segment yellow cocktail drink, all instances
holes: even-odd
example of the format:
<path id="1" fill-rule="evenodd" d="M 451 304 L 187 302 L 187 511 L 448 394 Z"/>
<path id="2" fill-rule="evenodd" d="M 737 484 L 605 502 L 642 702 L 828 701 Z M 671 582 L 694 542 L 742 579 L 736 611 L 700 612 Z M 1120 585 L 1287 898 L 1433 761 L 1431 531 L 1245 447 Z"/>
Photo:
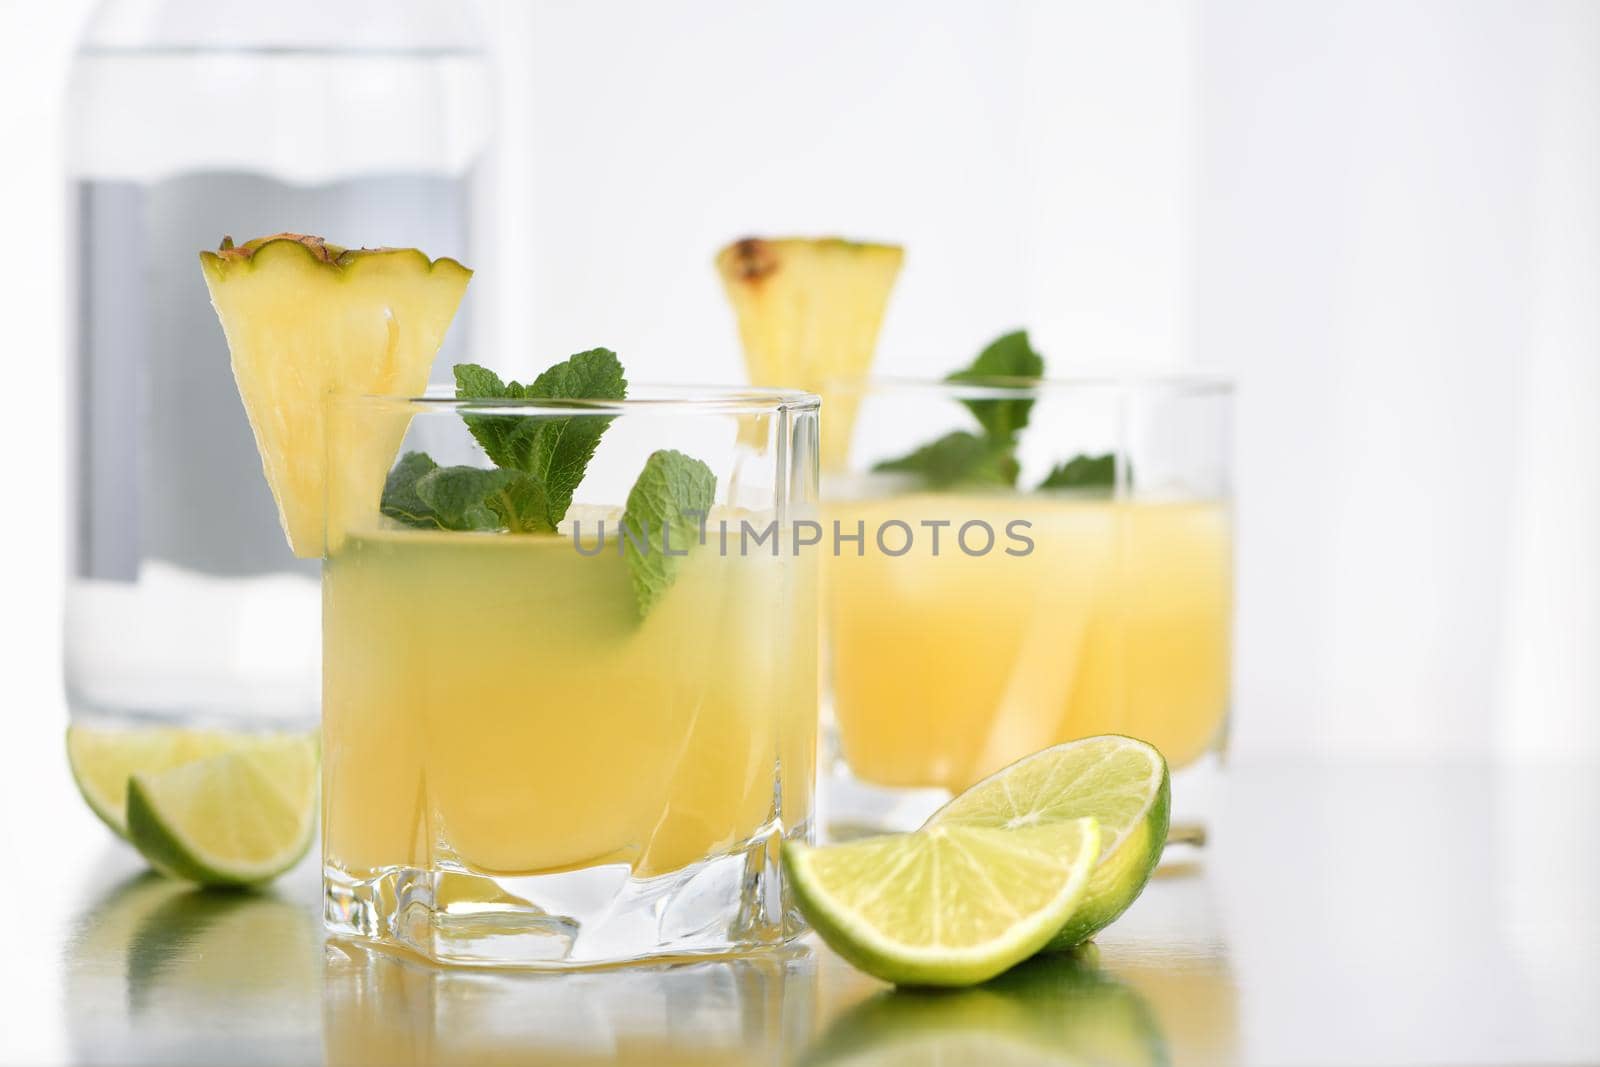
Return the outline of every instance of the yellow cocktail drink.
<path id="1" fill-rule="evenodd" d="M 637 878 L 648 878 L 735 850 L 781 818 L 784 827 L 801 827 L 810 815 L 816 723 L 814 560 L 718 554 L 714 546 L 694 550 L 665 596 L 642 619 L 614 542 L 588 557 L 566 536 L 376 529 L 351 534 L 329 557 L 325 569 L 324 850 L 326 864 L 357 883 L 393 868 L 520 876 L 622 864 Z"/>
<path id="2" fill-rule="evenodd" d="M 784 942 L 805 929 L 779 864 L 783 842 L 812 838 L 817 699 L 816 559 L 730 552 L 703 536 L 714 516 L 789 534 L 816 509 L 818 398 L 780 390 L 658 389 L 632 382 L 616 353 L 601 346 L 572 353 L 522 382 L 472 361 L 453 364 L 454 389 L 423 389 L 471 271 L 412 249 L 346 249 L 309 235 L 281 234 L 201 254 L 209 290 L 228 337 L 232 366 L 291 550 L 323 561 L 322 843 L 324 924 L 334 936 L 363 938 L 452 964 L 561 968 L 723 954 Z M 289 867 L 311 841 L 315 747 L 302 743 L 296 756 L 218 765 L 159 794 L 164 806 L 207 814 L 231 803 L 252 820 L 235 828 L 215 817 L 188 821 L 180 843 L 129 778 L 129 833 L 146 824 L 161 865 L 225 884 L 254 884 Z M 182 739 L 140 747 L 164 758 L 185 750 Z M 88 739 L 75 750 L 95 756 L 115 747 Z M 114 750 L 96 765 L 132 766 Z"/>
<path id="3" fill-rule="evenodd" d="M 1150 741 L 1177 770 L 1218 745 L 1229 701 L 1232 538 L 1228 509 L 1218 502 L 1169 502 L 1031 494 L 954 492 L 911 494 L 830 504 L 829 515 L 846 535 L 865 531 L 861 556 L 851 542 L 825 561 L 824 583 L 835 709 L 845 759 L 858 779 L 883 786 L 963 788 L 1012 761 L 1056 742 L 1103 733 L 1121 733 Z M 897 520 L 915 534 L 903 555 L 882 552 L 874 531 Z M 971 522 L 981 522 L 996 534 L 988 551 L 982 525 L 970 528 L 963 550 L 957 533 Z M 892 552 L 908 541 L 898 526 L 884 536 Z"/>

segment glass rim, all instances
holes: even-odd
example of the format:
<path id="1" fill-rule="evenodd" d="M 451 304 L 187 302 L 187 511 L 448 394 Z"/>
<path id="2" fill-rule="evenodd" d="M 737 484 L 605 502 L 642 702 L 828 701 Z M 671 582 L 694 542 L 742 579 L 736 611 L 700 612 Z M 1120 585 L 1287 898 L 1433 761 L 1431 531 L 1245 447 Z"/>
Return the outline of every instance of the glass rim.
<path id="1" fill-rule="evenodd" d="M 956 379 L 903 376 L 838 376 L 828 379 L 822 387 L 827 393 L 930 392 L 957 399 L 1013 399 L 1019 396 L 1036 396 L 1049 393 L 1074 392 L 1178 393 L 1183 395 L 1231 397 L 1236 389 L 1233 377 L 1219 372 L 1197 371 L 1111 373 L 1110 372 L 1038 377 L 1016 377 L 994 376 Z"/>
<path id="2" fill-rule="evenodd" d="M 613 416 L 627 414 L 750 415 L 816 412 L 822 401 L 816 394 L 794 389 L 767 389 L 743 386 L 719 386 L 629 383 L 629 396 L 622 399 L 591 399 L 540 397 L 510 398 L 458 398 L 450 385 L 432 385 L 421 395 L 369 393 L 329 393 L 326 401 L 332 406 L 372 411 L 409 410 L 415 413 L 458 412 L 535 416 L 570 416 L 575 413 Z"/>

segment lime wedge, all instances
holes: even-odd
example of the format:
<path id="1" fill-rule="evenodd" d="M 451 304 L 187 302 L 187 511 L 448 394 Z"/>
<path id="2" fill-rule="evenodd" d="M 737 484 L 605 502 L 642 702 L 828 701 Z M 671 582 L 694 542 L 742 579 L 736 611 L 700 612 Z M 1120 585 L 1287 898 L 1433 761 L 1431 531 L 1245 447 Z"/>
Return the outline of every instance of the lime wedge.
<path id="1" fill-rule="evenodd" d="M 782 858 L 800 907 L 825 942 L 852 964 L 875 976 L 898 984 L 956 986 L 982 982 L 1040 950 L 1073 914 L 1083 894 L 1099 848 L 1099 831 L 1094 819 L 1052 821 L 1013 830 L 952 824 L 825 847 L 785 844 Z"/>
<path id="2" fill-rule="evenodd" d="M 119 836 L 127 837 L 126 803 L 128 780 L 134 773 L 160 773 L 224 751 L 238 744 L 238 737 L 220 732 L 166 728 L 99 729 L 74 725 L 67 729 L 67 746 L 70 766 L 77 786 L 91 809 Z"/>
<path id="3" fill-rule="evenodd" d="M 1142 891 L 1161 856 L 1166 837 L 1170 808 L 1170 780 L 1165 760 L 1157 749 L 1141 740 L 1107 734 L 1053 746 L 1014 763 L 972 786 L 933 815 L 924 828 L 961 826 L 1006 829 L 1040 826 L 1087 817 L 1095 818 L 1101 829 L 1101 855 L 1079 907 L 1049 943 L 1049 950 L 1065 949 L 1084 941 L 1119 917 Z"/>
<path id="4" fill-rule="evenodd" d="M 307 851 L 316 825 L 317 749 L 314 738 L 301 736 L 248 739 L 230 750 L 156 774 L 135 773 L 129 781 L 127 805 L 128 838 L 157 870 L 206 885 L 235 886 L 262 883 L 291 868 Z"/>

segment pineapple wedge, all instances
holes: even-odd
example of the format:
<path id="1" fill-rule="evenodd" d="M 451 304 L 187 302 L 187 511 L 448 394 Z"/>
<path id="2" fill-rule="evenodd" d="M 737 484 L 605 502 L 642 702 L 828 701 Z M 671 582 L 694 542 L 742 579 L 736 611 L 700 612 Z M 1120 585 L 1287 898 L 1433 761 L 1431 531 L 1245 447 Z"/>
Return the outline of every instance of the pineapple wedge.
<path id="1" fill-rule="evenodd" d="M 853 393 L 828 395 L 823 386 L 829 379 L 864 376 L 869 371 L 886 306 L 903 261 L 903 249 L 893 245 L 863 243 L 838 239 L 746 239 L 729 244 L 716 256 L 716 265 L 736 314 L 751 382 L 763 386 L 804 388 L 824 396 L 821 432 L 823 468 L 838 469 L 846 460 L 858 396 Z"/>
<path id="2" fill-rule="evenodd" d="M 431 365 L 468 284 L 472 272 L 451 259 L 431 260 L 417 249 L 342 249 L 315 237 L 281 233 L 236 246 L 226 238 L 219 251 L 199 253 L 205 279 L 228 343 L 234 374 L 291 550 L 299 557 L 323 556 L 326 536 L 339 527 L 326 521 L 327 498 L 335 496 L 343 509 L 375 511 L 383 482 L 409 421 L 399 417 L 360 441 L 340 441 L 341 492 L 328 493 L 325 396 L 330 393 L 419 395 L 427 386 Z"/>

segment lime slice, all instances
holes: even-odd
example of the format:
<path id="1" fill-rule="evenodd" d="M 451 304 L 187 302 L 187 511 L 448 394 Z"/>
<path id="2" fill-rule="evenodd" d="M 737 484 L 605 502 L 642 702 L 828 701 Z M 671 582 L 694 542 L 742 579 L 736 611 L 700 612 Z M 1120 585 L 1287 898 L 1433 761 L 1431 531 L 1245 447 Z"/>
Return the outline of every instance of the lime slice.
<path id="1" fill-rule="evenodd" d="M 67 747 L 72 773 L 79 790 L 92 810 L 119 836 L 127 837 L 126 803 L 128 780 L 135 773 L 160 773 L 224 751 L 238 744 L 238 737 L 219 732 L 165 728 L 100 729 L 74 725 L 67 729 Z"/>
<path id="2" fill-rule="evenodd" d="M 1024 828 L 1093 816 L 1101 828 L 1101 854 L 1081 904 L 1047 946 L 1051 950 L 1066 949 L 1087 939 L 1120 916 L 1143 890 L 1162 853 L 1170 814 L 1170 780 L 1166 763 L 1158 750 L 1141 740 L 1108 734 L 1053 746 L 1014 763 L 969 788 L 933 815 L 925 827 Z"/>
<path id="3" fill-rule="evenodd" d="M 316 825 L 317 747 L 311 737 L 272 737 L 247 740 L 230 750 L 157 774 L 134 773 L 128 785 L 127 815 L 129 839 L 157 870 L 206 885 L 232 886 L 262 883 L 291 868 L 307 851 Z"/>
<path id="4" fill-rule="evenodd" d="M 875 976 L 898 984 L 956 986 L 982 982 L 1040 950 L 1071 916 L 1080 901 L 1099 850 L 1099 831 L 1094 819 L 1059 820 L 1013 830 L 951 824 L 826 847 L 785 844 L 782 858 L 800 907 L 825 942 L 852 964 Z"/>

